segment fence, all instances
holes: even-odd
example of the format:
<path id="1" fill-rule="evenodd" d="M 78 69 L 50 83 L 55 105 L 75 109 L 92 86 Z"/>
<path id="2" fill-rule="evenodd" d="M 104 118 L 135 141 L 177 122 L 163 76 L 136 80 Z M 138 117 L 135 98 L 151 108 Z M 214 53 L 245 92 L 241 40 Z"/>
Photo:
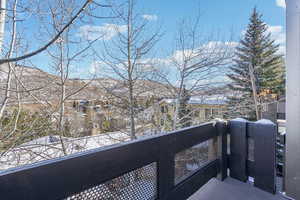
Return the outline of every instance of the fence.
<path id="1" fill-rule="evenodd" d="M 276 129 L 273 124 L 252 123 L 242 120 L 235 120 L 230 122 L 228 127 L 224 122 L 209 123 L 169 133 L 137 140 L 121 144 L 85 152 L 8 171 L 0 173 L 0 189 L 1 199 L 29 199 L 33 200 L 38 199 L 115 199 L 164 199 L 168 200 L 179 199 L 186 199 L 212 178 L 217 176 L 222 180 L 226 178 L 229 164 L 230 176 L 245 182 L 249 175 L 254 177 L 256 186 L 273 193 L 274 174 L 270 172 L 274 169 L 273 148 L 273 133 Z M 254 138 L 254 161 L 248 161 L 248 138 Z M 229 160 L 227 153 L 227 136 L 228 132 L 231 139 Z"/>

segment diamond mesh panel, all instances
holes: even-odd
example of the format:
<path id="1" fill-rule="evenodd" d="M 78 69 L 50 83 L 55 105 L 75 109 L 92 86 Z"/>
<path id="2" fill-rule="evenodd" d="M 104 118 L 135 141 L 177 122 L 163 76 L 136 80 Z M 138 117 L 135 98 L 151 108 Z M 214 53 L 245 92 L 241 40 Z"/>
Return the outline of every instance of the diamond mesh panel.
<path id="1" fill-rule="evenodd" d="M 121 176 L 89 189 L 69 197 L 64 200 L 150 200 L 155 199 L 156 195 L 157 188 L 156 163 L 153 163 L 148 165 L 125 174 Z"/>
<path id="2" fill-rule="evenodd" d="M 186 178 L 192 173 L 196 171 L 210 161 L 214 160 L 216 157 L 215 153 L 213 153 L 212 149 L 213 145 L 212 140 L 208 140 L 208 141 L 201 143 L 190 148 L 180 152 L 175 155 L 175 184 L 177 184 Z"/>

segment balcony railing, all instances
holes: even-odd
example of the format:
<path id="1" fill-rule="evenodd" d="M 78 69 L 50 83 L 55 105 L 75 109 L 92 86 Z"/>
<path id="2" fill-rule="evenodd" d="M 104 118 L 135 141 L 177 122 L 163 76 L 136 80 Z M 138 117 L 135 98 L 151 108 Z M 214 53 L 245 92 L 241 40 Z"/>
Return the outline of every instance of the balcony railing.
<path id="1" fill-rule="evenodd" d="M 254 123 L 243 120 L 233 120 L 228 125 L 224 122 L 208 123 L 174 132 L 150 137 L 81 153 L 10 170 L 0 173 L 0 189 L 1 199 L 29 199 L 33 200 L 48 199 L 156 199 L 186 199 L 211 179 L 218 176 L 221 180 L 225 179 L 229 168 L 231 177 L 244 181 L 250 176 L 254 177 L 255 185 L 264 190 L 275 193 L 275 148 L 276 126 L 271 123 Z M 230 155 L 228 155 L 227 135 L 230 134 Z M 248 142 L 252 137 L 254 141 L 248 149 Z M 253 160 L 249 161 L 247 155 L 252 153 Z"/>

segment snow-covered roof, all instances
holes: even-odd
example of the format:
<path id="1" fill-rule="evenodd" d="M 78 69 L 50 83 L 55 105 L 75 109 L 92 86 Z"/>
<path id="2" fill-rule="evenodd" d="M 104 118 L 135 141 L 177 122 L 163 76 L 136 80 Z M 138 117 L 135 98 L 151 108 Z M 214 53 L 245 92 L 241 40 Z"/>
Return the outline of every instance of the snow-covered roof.
<path id="1" fill-rule="evenodd" d="M 189 101 L 188 100 L 188 104 L 192 104 L 207 105 L 222 105 L 226 104 L 226 98 L 223 96 L 204 96 L 202 97 L 191 97 Z M 165 103 L 172 104 L 176 102 L 176 99 L 164 99 L 160 101 Z"/>
<path id="2" fill-rule="evenodd" d="M 192 104 L 196 104 L 211 105 L 221 105 L 225 104 L 225 100 L 217 99 L 212 99 L 196 100 L 192 100 L 192 99 L 187 103 Z"/>

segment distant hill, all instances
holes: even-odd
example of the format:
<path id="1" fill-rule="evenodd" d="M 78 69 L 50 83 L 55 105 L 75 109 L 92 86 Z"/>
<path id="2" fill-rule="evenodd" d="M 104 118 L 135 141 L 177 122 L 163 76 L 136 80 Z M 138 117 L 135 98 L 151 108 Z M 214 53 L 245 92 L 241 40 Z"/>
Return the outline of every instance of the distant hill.
<path id="1" fill-rule="evenodd" d="M 60 77 L 56 75 L 48 73 L 40 69 L 24 66 L 16 66 L 15 70 L 12 74 L 12 80 L 11 97 L 9 103 L 13 104 L 17 103 L 17 95 L 16 91 L 19 91 L 21 98 L 21 102 L 25 103 L 34 102 L 38 99 L 42 101 L 58 101 L 61 88 L 60 85 Z M 106 79 L 102 78 L 93 80 L 83 79 L 68 79 L 66 82 L 66 96 L 71 95 L 69 99 L 100 99 L 111 93 L 125 97 L 127 96 L 127 88 L 124 82 L 114 79 Z M 141 97 L 148 97 L 155 96 L 161 98 L 172 96 L 171 89 L 166 85 L 155 81 L 143 80 L 136 80 L 136 82 L 134 90 L 136 94 Z M 5 95 L 7 76 L 9 69 L 8 65 L 0 65 L 0 101 L 2 101 Z M 16 87 L 17 83 L 19 88 Z"/>

